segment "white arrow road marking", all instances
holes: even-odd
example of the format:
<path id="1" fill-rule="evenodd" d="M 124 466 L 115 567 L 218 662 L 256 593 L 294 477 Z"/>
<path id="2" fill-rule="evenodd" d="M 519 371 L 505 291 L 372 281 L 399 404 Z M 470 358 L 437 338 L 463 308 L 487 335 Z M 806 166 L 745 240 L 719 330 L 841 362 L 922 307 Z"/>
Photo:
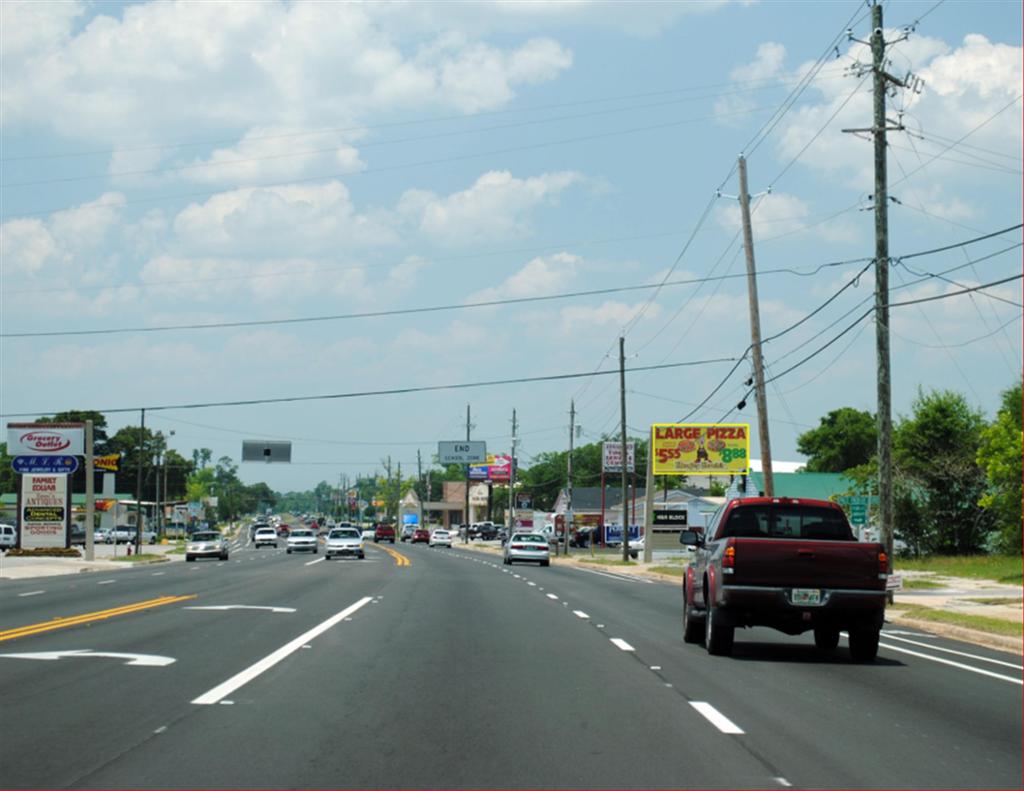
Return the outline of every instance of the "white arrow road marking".
<path id="1" fill-rule="evenodd" d="M 732 734 L 744 734 L 744 731 L 722 714 L 710 704 L 705 702 L 690 702 L 690 705 L 723 733 Z"/>
<path id="2" fill-rule="evenodd" d="M 229 610 L 263 610 L 278 613 L 292 613 L 297 611 L 293 608 L 269 606 L 241 605 L 213 605 L 209 606 L 193 606 L 185 607 L 182 609 L 195 610 L 226 611 Z"/>
<path id="3" fill-rule="evenodd" d="M 67 657 L 93 657 L 127 659 L 126 665 L 160 667 L 169 665 L 175 662 L 175 658 L 153 655 L 106 652 L 96 652 L 90 649 L 72 650 L 16 654 L 0 654 L 0 657 L 52 661 Z"/>
<path id="4" fill-rule="evenodd" d="M 315 638 L 372 601 L 373 597 L 365 597 L 313 628 L 297 637 L 271 654 L 200 696 L 191 701 L 194 705 L 207 705 L 217 703 L 233 692 L 257 677 Z"/>

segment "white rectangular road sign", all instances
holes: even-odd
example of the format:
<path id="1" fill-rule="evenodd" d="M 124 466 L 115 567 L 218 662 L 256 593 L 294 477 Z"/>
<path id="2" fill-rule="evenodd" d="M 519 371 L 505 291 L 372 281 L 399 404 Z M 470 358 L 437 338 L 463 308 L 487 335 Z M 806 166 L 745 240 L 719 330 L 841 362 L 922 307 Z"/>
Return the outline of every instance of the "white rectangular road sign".
<path id="1" fill-rule="evenodd" d="M 482 462 L 486 462 L 486 441 L 438 441 L 438 448 L 439 463 L 444 464 L 464 464 Z"/>

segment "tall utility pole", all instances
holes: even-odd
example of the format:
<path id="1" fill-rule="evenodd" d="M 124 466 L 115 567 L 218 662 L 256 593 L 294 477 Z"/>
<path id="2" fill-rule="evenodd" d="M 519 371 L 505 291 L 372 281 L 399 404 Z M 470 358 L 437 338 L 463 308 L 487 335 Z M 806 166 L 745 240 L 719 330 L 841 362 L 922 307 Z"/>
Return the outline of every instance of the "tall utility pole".
<path id="1" fill-rule="evenodd" d="M 397 465 L 397 476 L 395 494 L 395 501 L 394 515 L 397 534 L 399 528 L 398 523 L 400 514 L 401 492 L 402 481 L 401 470 L 401 462 L 399 461 Z"/>
<path id="2" fill-rule="evenodd" d="M 386 464 L 387 482 L 385 491 L 384 502 L 385 512 L 383 521 L 385 522 L 389 513 L 391 497 L 391 482 L 392 478 L 391 463 L 391 458 L 389 454 Z"/>
<path id="3" fill-rule="evenodd" d="M 752 351 L 761 458 L 765 489 L 764 494 L 769 497 L 774 497 L 774 490 L 763 364 L 758 297 L 749 203 L 750 197 L 748 190 L 745 158 L 741 155 L 738 160 L 739 182 L 739 200 L 742 218 L 744 246 L 746 261 Z"/>
<path id="4" fill-rule="evenodd" d="M 143 527 L 142 518 L 142 500 L 144 451 L 145 419 L 145 408 L 141 409 L 141 420 L 138 450 L 139 457 L 137 471 L 137 510 L 136 515 L 135 550 L 137 556 L 141 549 L 141 536 Z"/>
<path id="5" fill-rule="evenodd" d="M 512 417 L 511 463 L 509 478 L 508 517 L 508 536 L 510 537 L 514 527 L 515 494 L 514 490 L 516 470 L 516 437 L 517 427 L 516 410 L 513 408 Z"/>
<path id="6" fill-rule="evenodd" d="M 423 482 L 422 461 L 420 449 L 417 449 L 417 475 L 418 489 L 417 493 L 421 498 L 421 507 L 426 498 L 423 495 Z"/>
<path id="7" fill-rule="evenodd" d="M 624 362 L 624 337 L 620 336 L 619 342 L 621 429 L 621 463 L 622 521 L 623 539 L 622 543 L 623 553 L 622 560 L 629 562 L 629 535 L 627 513 L 627 433 Z M 645 538 L 645 544 L 649 541 L 650 537 Z"/>
<path id="8" fill-rule="evenodd" d="M 469 464 L 465 464 L 465 487 L 464 524 L 463 543 L 468 545 L 469 539 L 469 529 L 470 525 L 469 506 L 469 486 L 470 482 L 469 475 Z M 471 418 L 470 405 L 467 403 L 466 414 L 466 441 L 469 442 L 471 433 Z"/>
<path id="9" fill-rule="evenodd" d="M 888 557 L 892 558 L 893 547 L 892 456 L 891 385 L 889 327 L 889 274 L 887 168 L 886 117 L 886 103 L 887 79 L 893 79 L 885 73 L 885 47 L 882 5 L 876 1 L 872 8 L 873 104 L 874 158 L 875 180 L 875 310 L 877 377 L 877 418 L 879 481 L 879 514 L 880 532 Z"/>
<path id="10" fill-rule="evenodd" d="M 877 368 L 877 405 L 876 424 L 878 439 L 878 519 L 881 540 L 890 559 L 893 552 L 892 430 L 891 405 L 891 379 L 889 325 L 889 273 L 887 163 L 887 130 L 899 131 L 905 128 L 900 124 L 889 127 L 886 115 L 886 95 L 890 84 L 919 92 L 924 82 L 910 74 L 903 81 L 885 72 L 885 49 L 882 6 L 876 1 L 872 6 L 872 33 L 869 42 L 859 42 L 870 46 L 872 54 L 873 96 L 873 126 L 867 129 L 843 129 L 851 133 L 872 133 L 874 142 L 875 288 L 876 362 Z M 906 30 L 898 42 L 908 37 Z"/>
<path id="11" fill-rule="evenodd" d="M 85 441 L 86 485 L 85 519 L 86 535 L 86 560 L 90 561 L 94 560 L 94 529 L 95 495 L 94 446 L 94 426 L 92 420 L 86 420 L 85 425 Z"/>
<path id="12" fill-rule="evenodd" d="M 568 556 L 569 536 L 574 520 L 573 503 L 573 458 L 575 427 L 575 411 L 574 400 L 571 400 L 570 408 L 569 451 L 567 461 L 567 507 L 564 524 L 563 535 L 565 541 L 564 554 Z M 558 547 L 556 542 L 556 552 Z"/>

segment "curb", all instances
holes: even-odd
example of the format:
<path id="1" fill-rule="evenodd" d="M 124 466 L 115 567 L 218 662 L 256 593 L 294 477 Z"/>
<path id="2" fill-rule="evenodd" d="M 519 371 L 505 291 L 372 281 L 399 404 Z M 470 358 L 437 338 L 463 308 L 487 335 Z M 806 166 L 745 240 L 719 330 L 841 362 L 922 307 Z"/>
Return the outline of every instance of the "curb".
<path id="1" fill-rule="evenodd" d="M 933 621 L 916 619 L 904 616 L 887 608 L 885 622 L 913 627 L 927 633 L 956 639 L 972 644 L 1009 652 L 1024 656 L 1024 641 L 1020 638 L 994 634 L 965 627 Z"/>

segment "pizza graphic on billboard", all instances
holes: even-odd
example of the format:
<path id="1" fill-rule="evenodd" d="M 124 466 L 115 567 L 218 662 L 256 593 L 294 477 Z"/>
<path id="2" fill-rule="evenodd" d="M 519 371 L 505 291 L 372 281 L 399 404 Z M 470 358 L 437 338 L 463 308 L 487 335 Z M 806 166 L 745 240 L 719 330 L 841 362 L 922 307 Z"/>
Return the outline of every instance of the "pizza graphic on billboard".
<path id="1" fill-rule="evenodd" d="M 744 475 L 749 473 L 749 439 L 750 433 L 748 424 L 653 424 L 651 437 L 652 459 L 652 471 L 654 475 Z"/>

